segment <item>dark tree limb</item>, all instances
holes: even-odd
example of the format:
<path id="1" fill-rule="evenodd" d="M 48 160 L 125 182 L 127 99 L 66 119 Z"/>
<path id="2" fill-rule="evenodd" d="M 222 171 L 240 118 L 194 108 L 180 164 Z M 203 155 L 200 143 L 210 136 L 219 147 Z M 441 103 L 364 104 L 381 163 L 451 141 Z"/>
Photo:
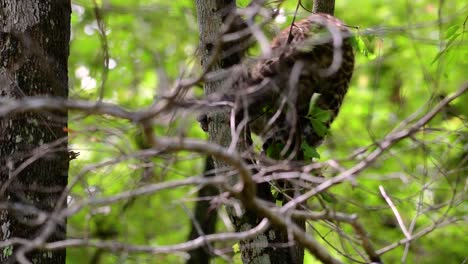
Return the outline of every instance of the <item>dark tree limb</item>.
<path id="1" fill-rule="evenodd" d="M 197 195 L 198 199 L 195 206 L 193 216 L 193 220 L 191 224 L 191 231 L 187 240 L 192 240 L 204 235 L 215 233 L 215 229 L 217 218 L 217 210 L 210 208 L 210 201 L 203 198 L 216 196 L 219 193 L 216 187 L 209 185 L 201 188 Z M 203 247 L 189 251 L 190 259 L 187 260 L 186 264 L 209 264 L 212 254 L 210 249 L 210 245 L 207 244 Z M 214 176 L 214 166 L 212 157 L 210 156 L 206 158 L 204 173 L 204 177 L 209 177 Z"/>
<path id="2" fill-rule="evenodd" d="M 324 13 L 332 15 L 334 15 L 335 4 L 335 0 L 315 0 L 313 4 L 313 13 Z"/>

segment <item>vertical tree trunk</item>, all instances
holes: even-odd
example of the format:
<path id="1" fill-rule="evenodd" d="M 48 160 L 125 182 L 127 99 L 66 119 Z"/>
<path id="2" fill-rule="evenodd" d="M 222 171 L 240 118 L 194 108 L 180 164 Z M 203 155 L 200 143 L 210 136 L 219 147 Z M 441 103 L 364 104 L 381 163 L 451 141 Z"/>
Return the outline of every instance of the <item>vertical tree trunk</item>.
<path id="1" fill-rule="evenodd" d="M 240 246 L 243 262 L 261 264 L 261 263 L 278 264 L 288 263 L 293 264 L 301 264 L 303 261 L 303 249 L 296 245 L 290 246 L 287 233 L 283 228 L 271 227 L 264 233 L 259 235 L 255 238 L 247 241 L 241 241 Z M 207 63 L 211 58 L 216 47 L 219 42 L 220 34 L 219 30 L 222 26 L 225 15 L 235 12 L 236 4 L 235 0 L 197 0 L 197 8 L 200 36 L 200 45 L 201 63 L 204 68 L 208 67 Z M 209 140 L 220 145 L 228 147 L 231 142 L 231 133 L 229 119 L 229 113 L 225 112 L 208 113 L 209 127 Z M 250 229 L 257 225 L 262 220 L 262 216 L 248 209 L 246 209 L 243 215 L 239 217 L 232 212 L 229 212 L 232 221 L 237 231 L 245 231 Z M 224 57 L 221 52 L 217 61 L 209 67 L 211 71 L 229 67 L 240 62 L 241 56 L 239 53 L 229 57 Z M 219 91 L 223 83 L 217 82 L 207 82 L 204 87 L 206 95 Z M 268 185 L 264 184 L 258 192 L 271 197 L 270 201 L 274 202 Z M 215 170 L 222 171 L 227 165 L 221 161 L 214 159 Z M 237 149 L 240 152 L 246 149 L 248 143 L 241 139 L 238 144 Z"/>
<path id="2" fill-rule="evenodd" d="M 219 30 L 222 24 L 222 12 L 227 12 L 236 8 L 234 0 L 196 0 L 200 37 L 200 47 L 201 63 L 204 68 L 208 67 L 208 63 L 213 52 L 219 37 Z M 221 121 L 226 118 L 225 113 L 219 113 L 208 116 L 212 120 L 209 124 L 209 129 L 210 141 L 218 143 L 225 146 L 229 145 L 230 137 L 229 123 Z M 208 206 L 203 201 L 199 201 L 196 206 L 195 211 L 195 220 L 202 224 L 208 224 L 202 227 L 204 234 L 210 234 L 210 232 L 215 232 L 216 218 L 216 213 L 210 212 Z M 211 256 L 206 252 L 207 248 L 200 248 L 190 252 L 191 257 L 186 264 L 205 263 L 209 263 Z M 240 57 L 236 61 L 230 62 L 219 59 L 211 65 L 211 70 L 216 70 L 224 67 L 228 67 L 240 62 Z M 224 165 L 211 157 L 207 157 L 205 172 L 208 170 L 218 169 Z M 217 82 L 209 82 L 204 85 L 205 94 L 215 93 L 220 87 L 221 83 Z M 196 227 L 192 224 L 192 229 L 189 239 L 195 238 L 198 234 Z M 199 196 L 208 191 L 209 187 L 199 191 Z"/>
<path id="3" fill-rule="evenodd" d="M 326 13 L 332 15 L 334 15 L 335 1 L 336 0 L 315 0 L 313 4 L 313 12 L 316 13 Z"/>
<path id="4" fill-rule="evenodd" d="M 206 197 L 214 197 L 219 193 L 217 188 L 213 186 L 203 186 L 198 193 L 198 198 L 200 198 L 195 205 L 191 227 L 191 231 L 188 238 L 190 240 L 195 239 L 201 235 L 206 235 L 215 233 L 216 222 L 218 218 L 216 210 L 212 210 L 210 202 L 202 199 Z M 190 257 L 185 264 L 209 264 L 212 254 L 208 245 L 189 251 Z M 207 157 L 205 161 L 204 177 L 210 177 L 214 176 L 213 172 L 214 166 L 212 157 Z"/>
<path id="5" fill-rule="evenodd" d="M 58 113 L 26 113 L 0 119 L 0 204 L 9 205 L 7 209 L 3 206 L 0 212 L 0 239 L 5 240 L 16 237 L 33 240 L 40 234 L 44 223 L 33 210 L 26 208 L 36 208 L 44 212 L 48 212 L 65 207 L 66 199 L 58 205 L 58 201 L 67 183 L 69 161 L 67 147 L 67 111 Z M 69 0 L 0 0 L 0 100 L 10 100 L 42 95 L 58 96 L 66 98 L 68 94 L 67 60 L 69 53 L 70 19 L 71 8 Z M 65 249 L 51 252 L 35 250 L 28 252 L 27 257 L 32 263 L 65 263 Z M 54 230 L 48 237 L 44 237 L 44 241 L 56 241 L 66 238 L 66 219 L 53 219 L 56 223 Z M 22 244 L 0 249 L 0 263 L 16 263 L 15 254 L 20 249 L 24 249 Z M 21 210 L 15 210 L 14 205 L 22 206 Z"/>

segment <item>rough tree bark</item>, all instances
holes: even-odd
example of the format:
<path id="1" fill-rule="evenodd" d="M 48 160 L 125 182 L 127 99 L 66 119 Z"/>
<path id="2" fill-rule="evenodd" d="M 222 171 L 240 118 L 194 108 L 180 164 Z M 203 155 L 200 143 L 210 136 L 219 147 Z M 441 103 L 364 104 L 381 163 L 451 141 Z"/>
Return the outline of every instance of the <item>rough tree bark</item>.
<path id="1" fill-rule="evenodd" d="M 221 69 L 230 67 L 240 62 L 241 58 L 240 54 L 232 54 L 231 56 L 222 58 L 222 54 L 214 55 L 219 44 L 220 36 L 220 30 L 223 24 L 223 20 L 226 16 L 235 12 L 236 8 L 236 0 L 196 0 L 200 39 L 199 48 L 202 68 L 214 71 Z M 228 147 L 231 141 L 229 118 L 229 113 L 224 112 L 207 113 L 207 119 L 210 120 L 208 126 L 209 140 L 223 146 Z M 221 90 L 222 82 L 207 82 L 204 86 L 205 96 Z M 205 249 L 200 249 L 191 253 L 191 259 L 186 263 L 194 263 L 199 256 L 210 257 L 206 252 L 201 252 Z M 217 171 L 228 166 L 219 160 L 208 157 L 207 159 L 211 160 L 213 168 Z M 204 227 L 205 234 L 210 231 L 214 232 L 214 226 L 210 227 Z M 192 226 L 191 239 L 194 232 L 194 226 Z M 203 207 L 197 206 L 196 210 L 201 210 Z M 211 61 L 213 56 L 216 56 L 216 60 Z M 202 219 L 196 218 L 197 221 L 202 222 Z M 210 261 L 204 258 L 205 263 Z M 195 212 L 195 214 L 200 214 L 200 212 Z"/>
<path id="2" fill-rule="evenodd" d="M 226 18 L 226 14 L 231 14 L 235 13 L 236 3 L 234 0 L 198 0 L 197 7 L 200 35 L 200 43 L 201 63 L 204 68 L 210 67 L 209 71 L 214 71 L 232 66 L 240 62 L 241 54 L 237 54 L 227 57 L 221 52 L 215 62 L 207 65 L 216 49 L 216 45 L 219 45 L 220 34 L 219 30 L 223 24 L 223 18 Z M 264 233 L 249 241 L 241 241 L 240 245 L 242 257 L 244 263 L 288 263 L 299 264 L 303 262 L 303 251 L 296 245 L 290 246 L 287 233 L 283 228 L 271 227 Z M 231 130 L 229 120 L 229 112 L 215 112 L 208 114 L 209 125 L 208 129 L 210 141 L 214 142 L 220 145 L 228 147 L 231 142 Z M 246 209 L 242 216 L 236 216 L 234 212 L 229 212 L 232 221 L 237 231 L 243 231 L 251 229 L 255 226 L 262 220 L 262 216 L 253 211 Z M 222 86 L 222 82 L 209 82 L 205 84 L 205 94 L 208 95 L 212 93 L 219 92 Z M 236 148 L 238 152 L 244 151 L 249 144 L 242 135 Z M 269 201 L 273 202 L 268 184 L 264 184 L 260 188 L 267 189 L 258 191 L 270 197 Z M 214 161 L 215 169 L 221 171 L 227 166 L 223 162 L 215 159 Z"/>
<path id="3" fill-rule="evenodd" d="M 202 65 L 205 69 L 209 66 L 211 71 L 215 71 L 223 68 L 227 68 L 235 64 L 240 62 L 241 57 L 237 53 L 230 57 L 224 57 L 222 52 L 217 54 L 218 58 L 214 63 L 206 64 L 211 60 L 217 45 L 219 45 L 220 32 L 219 31 L 223 24 L 223 20 L 227 14 L 235 12 L 236 4 L 234 0 L 208 0 L 204 1 L 198 0 L 197 7 L 200 35 L 200 47 L 201 61 Z M 265 232 L 252 240 L 246 241 L 240 241 L 242 258 L 244 263 L 285 263 L 302 264 L 303 260 L 304 250 L 300 245 L 296 244 L 291 245 L 286 230 L 276 227 L 272 227 Z M 208 120 L 210 120 L 208 127 L 210 141 L 228 147 L 231 141 L 229 118 L 229 113 L 225 112 L 208 113 Z M 231 218 L 237 231 L 245 231 L 257 225 L 263 217 L 254 212 L 247 209 L 242 216 L 235 216 L 234 212 L 229 213 Z M 314 1 L 314 12 L 334 14 L 334 1 Z M 209 82 L 205 84 L 205 95 L 218 92 L 222 86 L 222 82 Z M 266 190 L 262 189 L 266 186 L 257 186 L 261 198 L 274 202 L 274 199 L 269 199 L 265 193 L 271 194 L 268 185 Z M 241 152 L 247 148 L 249 142 L 243 141 L 242 136 L 237 147 L 237 151 Z M 219 171 L 227 166 L 222 161 L 214 160 L 215 169 Z M 305 228 L 302 222 L 299 225 Z"/>
<path id="4" fill-rule="evenodd" d="M 316 13 L 326 13 L 332 15 L 334 15 L 335 1 L 336 0 L 315 0 L 313 4 L 313 12 Z"/>
<path id="5" fill-rule="evenodd" d="M 216 222 L 218 218 L 217 213 L 211 206 L 210 201 L 202 199 L 206 197 L 214 197 L 219 193 L 217 188 L 213 186 L 204 186 L 199 191 L 197 197 L 201 199 L 197 201 L 194 209 L 193 218 L 191 225 L 191 231 L 188 237 L 189 240 L 195 239 L 201 235 L 211 234 L 215 233 Z M 189 264 L 209 264 L 212 254 L 209 245 L 189 251 L 190 257 L 186 263 Z M 214 168 L 213 160 L 211 157 L 207 157 L 205 161 L 204 177 L 208 177 L 215 176 L 213 172 Z"/>
<path id="6" fill-rule="evenodd" d="M 67 112 L 51 113 L 25 113 L 0 119 L 0 237 L 2 241 L 12 238 L 36 239 L 41 232 L 43 222 L 34 211 L 27 208 L 35 208 L 47 213 L 66 206 L 66 199 L 58 201 L 67 183 L 69 160 L 67 148 Z M 28 96 L 45 95 L 68 97 L 67 61 L 69 53 L 70 20 L 71 8 L 69 0 L 0 0 L 0 100 L 20 99 Z M 26 257 L 33 263 L 65 263 L 66 249 L 54 251 L 41 251 L 31 249 L 26 252 Z M 16 253 L 26 249 L 22 244 L 1 248 L 0 263 L 16 263 Z M 53 219 L 56 224 L 51 234 L 42 238 L 48 241 L 64 240 L 66 232 L 66 219 Z M 21 210 L 14 210 L 20 206 Z M 52 220 L 48 217 L 45 221 Z"/>
<path id="7" fill-rule="evenodd" d="M 204 68 L 208 67 L 209 60 L 219 39 L 218 33 L 223 21 L 223 14 L 225 15 L 236 8 L 236 1 L 228 0 L 197 0 L 196 4 L 200 31 L 200 41 L 201 63 Z M 201 235 L 214 234 L 217 217 L 216 210 L 211 210 L 208 201 L 198 201 L 194 210 L 194 218 L 191 224 L 191 230 L 188 239 L 193 239 Z M 216 121 L 210 122 L 210 141 L 219 143 L 222 145 L 228 145 L 230 141 L 229 132 L 229 124 L 222 121 L 224 114 L 214 114 L 209 117 Z M 190 257 L 186 263 L 191 264 L 199 263 L 201 264 L 210 262 L 211 255 L 208 244 L 207 246 L 190 251 Z M 210 70 L 215 70 L 223 68 L 227 68 L 240 62 L 240 56 L 233 54 L 230 58 L 220 59 L 210 65 Z M 208 176 L 207 172 L 220 167 L 219 161 L 215 161 L 212 157 L 207 157 L 205 167 L 205 176 Z M 204 87 L 205 94 L 210 94 L 219 90 L 221 83 L 212 82 L 214 83 L 206 83 Z M 198 197 L 217 195 L 218 192 L 208 185 L 199 191 Z"/>

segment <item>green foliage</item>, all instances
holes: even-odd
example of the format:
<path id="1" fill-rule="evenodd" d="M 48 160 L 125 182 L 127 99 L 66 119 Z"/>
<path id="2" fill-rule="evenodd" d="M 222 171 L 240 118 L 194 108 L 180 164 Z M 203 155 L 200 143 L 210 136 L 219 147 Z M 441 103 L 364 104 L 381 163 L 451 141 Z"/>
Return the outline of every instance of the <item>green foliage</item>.
<path id="1" fill-rule="evenodd" d="M 322 109 L 319 107 L 315 105 L 317 100 L 320 95 L 321 94 L 314 94 L 311 98 L 310 102 L 309 103 L 308 113 L 306 117 L 310 122 L 316 134 L 323 137 L 327 134 L 328 130 L 327 126 L 327 122 L 331 119 L 331 112 L 327 110 Z"/>
<path id="2" fill-rule="evenodd" d="M 304 155 L 305 160 L 309 160 L 318 159 L 320 158 L 319 152 L 318 154 L 317 149 L 307 144 L 307 142 L 302 142 L 301 144 L 301 148 L 304 154 Z"/>
<path id="3" fill-rule="evenodd" d="M 267 157 L 275 159 L 280 159 L 281 157 L 281 153 L 283 150 L 285 146 L 285 144 L 280 142 L 272 142 L 274 143 L 270 144 L 266 150 L 266 153 Z"/>
<path id="4" fill-rule="evenodd" d="M 369 59 L 372 60 L 376 58 L 377 56 L 374 52 L 372 46 L 371 46 L 373 39 L 374 41 L 374 36 L 370 35 L 366 36 L 363 36 L 358 33 L 351 38 L 351 42 L 354 48 Z"/>
<path id="5" fill-rule="evenodd" d="M 450 50 L 450 49 L 457 39 L 459 37 L 464 33 L 464 28 L 463 28 L 459 25 L 454 25 L 450 27 L 449 27 L 445 33 L 444 38 L 444 39 L 447 43 L 444 49 L 438 52 L 431 64 L 433 64 L 439 60 L 442 55 Z"/>
<path id="6" fill-rule="evenodd" d="M 330 113 L 316 106 L 316 96 L 311 101 L 307 117 L 318 135 L 328 135 L 325 143 L 317 149 L 304 143 L 300 146 L 307 160 L 337 160 L 347 168 L 353 166 L 365 152 L 348 158 L 364 147 L 378 148 L 377 143 L 410 115 L 417 112 L 416 119 L 439 102 L 441 97 L 453 93 L 466 79 L 468 51 L 464 22 L 467 8 L 463 1 L 336 1 L 336 16 L 355 28 L 353 41 L 356 51 L 356 67 L 349 91 L 338 116 L 328 132 L 326 124 L 330 119 Z M 466 117 L 468 113 L 467 95 L 454 101 L 419 133 L 399 143 L 355 178 L 355 183 L 335 186 L 329 191 L 332 199 L 328 209 L 357 215 L 378 250 L 404 238 L 393 214 L 377 188 L 382 185 L 391 197 L 407 226 L 414 224 L 413 235 L 441 219 L 467 215 L 466 205 L 449 202 L 465 191 L 462 186 L 466 179 Z M 197 58 L 198 32 L 194 1 L 141 0 L 137 1 L 111 0 L 102 2 L 108 42 L 110 62 L 102 101 L 116 103 L 128 109 L 140 109 L 151 105 L 155 97 L 163 95 L 179 77 L 196 76 L 200 71 Z M 70 182 L 74 184 L 70 198 L 77 202 L 88 199 L 108 197 L 141 186 L 200 175 L 203 169 L 203 157 L 191 153 L 163 154 L 146 160 L 130 155 L 148 146 L 134 124 L 106 116 L 96 117 L 73 112 L 70 121 L 70 149 L 80 153 L 78 159 L 71 161 Z M 190 214 L 196 189 L 185 187 L 140 197 L 135 200 L 123 200 L 110 206 L 87 205 L 68 219 L 69 237 L 112 239 L 129 244 L 158 246 L 184 242 L 189 229 Z M 104 55 L 90 0 L 73 1 L 71 50 L 69 64 L 71 97 L 96 101 L 99 97 L 103 75 Z M 406 263 L 462 263 L 466 255 L 466 226 L 454 224 L 442 227 L 438 230 L 412 242 Z M 89 263 L 99 253 L 99 263 L 184 263 L 184 258 L 178 255 L 163 255 L 131 254 L 127 252 L 100 252 L 91 248 L 72 248 L 67 251 L 69 263 Z M 337 257 L 350 264 L 345 255 L 358 258 L 353 240 L 357 236 L 349 225 L 337 226 L 329 222 L 315 222 L 310 232 Z M 181 112 L 163 117 L 160 123 L 153 124 L 155 136 L 183 136 L 200 139 L 208 138 L 194 118 L 197 113 Z M 292 18 L 297 1 L 285 1 L 282 5 L 284 20 L 277 19 L 268 29 L 269 35 L 287 26 Z M 404 252 L 404 245 L 383 255 L 384 263 L 400 263 Z M 267 149 L 267 157 L 279 158 L 284 145 L 276 142 Z M 198 98 L 203 89 L 195 88 L 186 92 Z M 238 245 L 229 243 L 223 247 L 234 250 L 227 255 L 237 253 Z M 152 173 L 147 179 L 142 176 L 149 165 Z M 307 253 L 305 263 L 318 263 Z M 122 158 L 122 162 L 106 164 L 116 157 Z M 320 208 L 314 198 L 310 208 Z M 300 9 L 299 18 L 309 14 Z M 229 228 L 220 223 L 219 231 Z M 243 7 L 251 1 L 239 1 Z M 333 176 L 324 168 L 324 176 Z M 6 247 L 2 254 L 11 254 Z M 89 164 L 104 164 L 94 168 Z M 222 263 L 221 257 L 214 263 Z M 240 263 L 238 254 L 235 262 Z"/>
<path id="7" fill-rule="evenodd" d="M 314 129 L 315 133 L 320 136 L 324 136 L 328 133 L 327 122 L 331 119 L 331 115 L 330 111 L 322 109 L 316 106 L 314 107 L 309 107 L 309 112 L 307 116 L 305 117 L 310 121 L 312 126 Z"/>
<path id="8" fill-rule="evenodd" d="M 2 250 L 3 257 L 6 258 L 12 255 L 13 253 L 13 246 L 6 246 L 8 247 L 4 247 Z"/>

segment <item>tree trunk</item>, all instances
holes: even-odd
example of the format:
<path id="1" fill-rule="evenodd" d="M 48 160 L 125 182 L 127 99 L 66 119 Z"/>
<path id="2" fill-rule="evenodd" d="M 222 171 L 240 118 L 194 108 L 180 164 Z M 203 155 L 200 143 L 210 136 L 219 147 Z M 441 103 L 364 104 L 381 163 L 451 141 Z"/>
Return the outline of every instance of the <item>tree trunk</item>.
<path id="1" fill-rule="evenodd" d="M 215 63 L 207 65 L 210 60 L 219 41 L 220 35 L 219 29 L 222 27 L 223 21 L 227 14 L 231 14 L 235 12 L 236 4 L 234 0 L 197 0 L 197 8 L 200 36 L 200 45 L 201 63 L 204 68 L 210 66 L 210 71 L 215 71 L 224 68 L 228 68 L 240 62 L 241 54 L 236 54 L 226 57 L 221 53 Z M 283 228 L 271 227 L 267 231 L 253 239 L 246 241 L 241 241 L 240 246 L 243 263 L 254 263 L 258 264 L 265 263 L 272 264 L 276 263 L 281 264 L 285 263 L 300 264 L 303 262 L 303 249 L 297 245 L 290 245 L 287 233 Z M 229 112 L 220 112 L 208 113 L 208 120 L 210 120 L 208 127 L 209 137 L 210 141 L 226 147 L 230 146 L 231 140 L 231 132 L 229 120 Z M 263 217 L 252 211 L 247 208 L 242 216 L 236 216 L 229 207 L 228 212 L 237 232 L 248 230 L 259 224 Z M 222 84 L 221 82 L 207 82 L 204 87 L 206 95 L 220 91 Z M 257 188 L 260 196 L 269 196 L 270 203 L 274 201 L 268 184 L 263 184 Z M 237 146 L 237 151 L 242 153 L 249 144 L 242 135 Z M 222 161 L 214 159 L 214 163 L 216 171 L 222 171 L 227 165 Z"/>
<path id="2" fill-rule="evenodd" d="M 195 205 L 191 227 L 191 231 L 188 238 L 190 240 L 195 239 L 201 235 L 206 235 L 215 233 L 216 222 L 218 218 L 216 210 L 213 210 L 209 201 L 202 199 L 208 197 L 213 197 L 219 194 L 218 189 L 213 186 L 204 186 L 199 191 L 197 197 L 199 199 Z M 209 245 L 204 245 L 206 246 L 189 251 L 190 257 L 185 264 L 209 264 L 212 254 Z M 205 162 L 204 177 L 210 177 L 214 176 L 213 172 L 214 168 L 213 160 L 211 157 L 207 157 Z"/>
<path id="3" fill-rule="evenodd" d="M 45 221 L 38 216 L 37 209 L 48 214 L 66 206 L 66 199 L 59 199 L 67 183 L 69 160 L 67 146 L 67 116 L 66 112 L 30 113 L 20 114 L 0 119 L 0 237 L 3 241 L 13 238 L 21 238 L 38 242 L 63 240 L 66 234 L 66 220 L 46 217 L 45 222 L 54 223 L 50 232 L 44 231 Z M 66 98 L 68 94 L 67 60 L 69 53 L 70 20 L 71 6 L 69 0 L 0 0 L 0 100 L 13 100 L 31 96 L 57 96 Z M 10 263 L 17 262 L 18 252 L 24 252 L 31 263 L 65 263 L 65 249 L 50 252 L 37 250 L 25 243 L 1 248 L 0 263 Z"/>
<path id="4" fill-rule="evenodd" d="M 313 13 L 326 13 L 332 15 L 334 15 L 335 1 L 336 0 L 315 0 L 313 4 Z"/>

